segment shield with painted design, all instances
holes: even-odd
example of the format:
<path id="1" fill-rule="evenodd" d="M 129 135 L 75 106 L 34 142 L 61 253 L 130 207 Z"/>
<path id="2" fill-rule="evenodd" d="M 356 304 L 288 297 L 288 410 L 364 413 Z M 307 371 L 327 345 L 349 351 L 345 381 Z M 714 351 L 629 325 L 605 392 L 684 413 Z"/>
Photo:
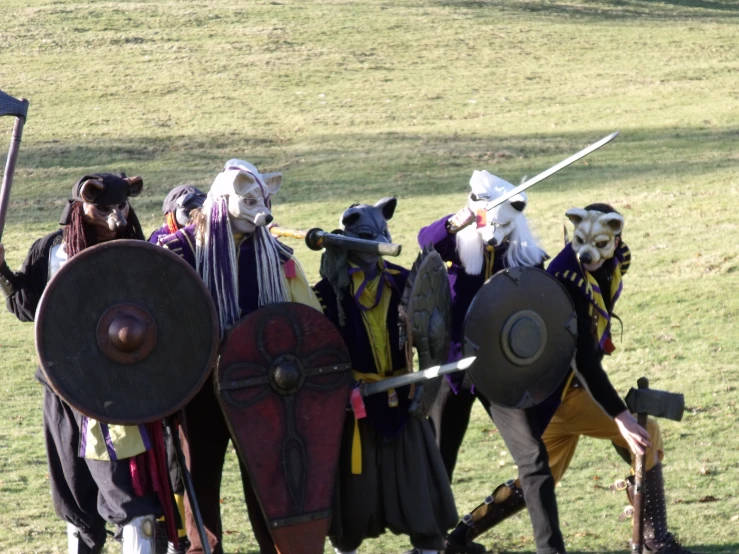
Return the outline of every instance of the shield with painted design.
<path id="1" fill-rule="evenodd" d="M 280 303 L 258 309 L 239 321 L 222 342 L 216 376 L 217 395 L 240 459 L 247 469 L 277 549 L 282 554 L 322 554 L 329 527 L 333 487 L 338 462 L 342 431 L 351 388 L 350 356 L 339 331 L 322 313 L 310 307 L 296 303 Z"/>
<path id="2" fill-rule="evenodd" d="M 577 320 L 573 302 L 562 284 L 543 270 L 529 267 L 518 267 L 501 271 L 489 278 L 472 301 L 465 318 L 464 339 L 464 356 L 476 356 L 476 360 L 467 371 L 478 390 L 492 402 L 508 407 L 527 408 L 541 403 L 553 393 L 567 375 L 575 350 L 577 335 Z"/>
<path id="3" fill-rule="evenodd" d="M 114 240 L 85 249 L 62 267 L 47 285 L 37 308 L 35 328 L 36 346 L 39 362 L 49 385 L 64 401 L 83 414 L 103 422 L 115 424 L 138 424 L 159 420 L 181 409 L 202 387 L 209 375 L 217 353 L 219 333 L 214 304 L 200 277 L 184 260 L 163 248 L 139 240 Z"/>
<path id="4" fill-rule="evenodd" d="M 409 274 L 400 304 L 400 331 L 401 343 L 405 345 L 406 349 L 415 348 L 418 355 L 418 365 L 421 370 L 446 362 L 451 340 L 451 294 L 446 266 L 440 255 L 429 245 L 419 254 Z M 418 417 L 425 417 L 439 392 L 443 376 L 413 384 L 413 401 L 409 409 L 412 414 Z M 407 349 L 409 360 L 411 353 Z"/>

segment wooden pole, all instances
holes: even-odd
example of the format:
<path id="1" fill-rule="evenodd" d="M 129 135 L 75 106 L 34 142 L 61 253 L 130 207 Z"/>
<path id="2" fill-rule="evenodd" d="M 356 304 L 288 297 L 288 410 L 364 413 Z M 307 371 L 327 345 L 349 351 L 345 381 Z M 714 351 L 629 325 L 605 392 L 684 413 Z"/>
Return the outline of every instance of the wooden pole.
<path id="1" fill-rule="evenodd" d="M 29 101 L 25 99 L 17 100 L 0 91 L 0 115 L 16 115 L 16 120 L 13 129 L 9 151 L 3 175 L 2 184 L 0 187 L 0 243 L 1 241 L 4 228 L 12 183 L 24 125 L 26 119 Z"/>
<path id="2" fill-rule="evenodd" d="M 632 554 L 642 554 L 644 545 L 643 529 L 644 515 L 644 492 L 647 449 L 643 455 L 636 456 L 635 465 L 634 508 L 632 539 L 631 550 Z M 647 426 L 647 414 L 642 412 L 638 414 L 638 422 L 645 430 Z M 637 381 L 639 389 L 647 389 L 650 383 L 646 377 L 642 377 Z"/>

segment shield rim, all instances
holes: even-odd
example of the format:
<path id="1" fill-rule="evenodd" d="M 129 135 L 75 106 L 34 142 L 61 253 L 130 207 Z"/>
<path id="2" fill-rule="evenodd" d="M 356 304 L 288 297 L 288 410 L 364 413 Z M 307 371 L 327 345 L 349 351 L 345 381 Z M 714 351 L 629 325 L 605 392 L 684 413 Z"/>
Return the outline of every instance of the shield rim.
<path id="1" fill-rule="evenodd" d="M 34 328 L 35 349 L 40 367 L 48 384 L 54 392 L 58 396 L 78 412 L 85 416 L 104 423 L 122 425 L 135 425 L 154 422 L 165 418 L 179 411 L 186 406 L 203 387 L 213 371 L 218 353 L 219 345 L 219 325 L 214 304 L 209 291 L 194 268 L 179 256 L 166 249 L 143 240 L 127 239 L 115 239 L 87 248 L 78 254 L 60 269 L 47 284 L 37 306 Z M 75 267 L 80 261 L 92 256 L 102 250 L 128 247 L 148 249 L 169 257 L 175 264 L 179 264 L 197 283 L 196 288 L 200 288 L 208 302 L 212 330 L 211 351 L 208 357 L 208 365 L 198 382 L 184 398 L 172 408 L 167 410 L 159 415 L 143 420 L 136 420 L 117 418 L 109 418 L 101 419 L 100 414 L 71 402 L 64 394 L 60 393 L 60 387 L 52 372 L 48 371 L 40 346 L 42 344 L 41 335 L 44 320 L 45 308 L 52 293 L 58 288 L 59 276 L 69 271 L 68 267 Z"/>
<path id="2" fill-rule="evenodd" d="M 565 296 L 569 301 L 571 308 L 572 320 L 577 321 L 577 313 L 573 299 L 562 282 L 543 269 L 531 266 L 518 266 L 514 268 L 505 268 L 495 273 L 484 282 L 483 287 L 489 283 L 496 276 L 514 271 L 534 270 L 546 275 L 561 289 Z M 563 373 L 562 380 L 558 386 L 566 379 L 571 367 L 572 361 L 574 358 L 577 346 L 577 332 L 573 336 L 574 344 L 573 353 L 567 366 Z M 466 312 L 463 325 L 466 330 L 471 311 L 476 302 L 478 295 L 476 294 Z M 498 400 L 494 401 L 488 398 L 491 403 L 508 408 L 526 408 L 531 406 L 520 406 L 510 403 L 505 403 Z M 532 380 L 529 386 L 535 385 L 546 376 L 542 376 L 537 379 Z M 473 374 L 468 368 L 466 371 L 477 388 Z M 463 352 L 467 341 L 466 332 L 463 337 Z M 557 391 L 557 385 L 550 392 L 548 396 Z M 508 313 L 508 318 L 512 315 Z M 501 325 L 502 330 L 505 325 Z M 532 405 L 535 406 L 540 403 Z"/>

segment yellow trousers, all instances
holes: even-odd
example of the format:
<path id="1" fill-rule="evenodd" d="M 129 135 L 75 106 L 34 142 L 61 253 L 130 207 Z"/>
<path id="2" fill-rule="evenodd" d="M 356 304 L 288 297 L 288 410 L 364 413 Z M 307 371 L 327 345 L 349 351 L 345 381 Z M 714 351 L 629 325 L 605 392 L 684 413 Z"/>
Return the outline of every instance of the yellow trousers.
<path id="1" fill-rule="evenodd" d="M 543 440 L 548 452 L 550 466 L 555 482 L 559 482 L 569 466 L 574 455 L 580 436 L 585 436 L 608 440 L 628 450 L 628 445 L 621 435 L 616 422 L 609 417 L 582 386 L 571 386 L 544 433 Z M 648 418 L 647 428 L 650 438 L 651 445 L 647 450 L 647 471 L 662 460 L 664 453 L 662 437 L 658 423 L 653 418 Z M 632 469 L 634 464 L 634 456 L 632 452 Z"/>

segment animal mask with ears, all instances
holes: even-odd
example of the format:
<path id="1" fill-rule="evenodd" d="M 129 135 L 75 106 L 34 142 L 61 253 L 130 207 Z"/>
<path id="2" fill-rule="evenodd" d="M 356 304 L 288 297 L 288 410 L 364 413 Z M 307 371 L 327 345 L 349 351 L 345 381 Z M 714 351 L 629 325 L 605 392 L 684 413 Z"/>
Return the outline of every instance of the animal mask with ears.
<path id="1" fill-rule="evenodd" d="M 582 208 L 572 208 L 565 213 L 575 227 L 573 239 L 571 245 L 583 267 L 588 271 L 594 271 L 601 267 L 605 261 L 613 257 L 614 253 L 620 242 L 624 223 L 624 217 L 607 204 L 593 204 Z"/>
<path id="2" fill-rule="evenodd" d="M 340 219 L 340 223 L 346 236 L 386 243 L 392 242 L 387 223 L 393 216 L 397 205 L 397 199 L 393 197 L 388 197 L 380 200 L 373 205 L 361 204 L 354 204 L 344 211 Z M 370 271 L 378 263 L 380 256 L 372 253 L 350 251 L 349 256 L 350 260 L 366 271 Z"/>

